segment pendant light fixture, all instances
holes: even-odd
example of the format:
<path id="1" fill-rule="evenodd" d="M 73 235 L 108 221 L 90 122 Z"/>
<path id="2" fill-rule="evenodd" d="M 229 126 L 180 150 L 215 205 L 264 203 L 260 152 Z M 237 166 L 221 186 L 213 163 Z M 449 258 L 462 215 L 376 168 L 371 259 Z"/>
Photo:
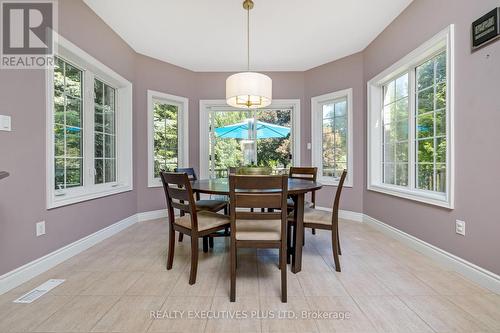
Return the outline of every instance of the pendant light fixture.
<path id="1" fill-rule="evenodd" d="M 239 108 L 251 109 L 260 108 L 270 105 L 272 100 L 272 82 L 271 78 L 263 74 L 250 71 L 250 11 L 254 6 L 253 0 L 245 0 L 243 3 L 243 7 L 247 12 L 247 71 L 231 75 L 226 79 L 226 101 L 228 105 Z"/>

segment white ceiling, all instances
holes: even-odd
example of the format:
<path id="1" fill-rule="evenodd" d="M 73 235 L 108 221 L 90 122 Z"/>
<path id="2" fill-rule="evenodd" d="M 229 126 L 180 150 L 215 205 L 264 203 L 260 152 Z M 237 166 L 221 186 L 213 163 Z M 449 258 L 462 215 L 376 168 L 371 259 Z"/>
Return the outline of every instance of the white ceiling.
<path id="1" fill-rule="evenodd" d="M 195 71 L 237 71 L 246 69 L 246 13 L 242 6 L 242 0 L 83 0 L 137 52 Z M 303 71 L 363 50 L 412 0 L 254 0 L 255 6 L 250 15 L 251 29 L 251 69 L 262 71 Z"/>

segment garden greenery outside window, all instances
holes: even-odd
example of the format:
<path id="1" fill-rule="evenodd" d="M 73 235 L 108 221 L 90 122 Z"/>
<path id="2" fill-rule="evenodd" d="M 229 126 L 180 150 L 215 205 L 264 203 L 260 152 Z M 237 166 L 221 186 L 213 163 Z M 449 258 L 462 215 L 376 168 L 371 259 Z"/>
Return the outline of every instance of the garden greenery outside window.
<path id="1" fill-rule="evenodd" d="M 59 35 L 58 54 L 55 58 L 55 67 L 47 70 L 47 207 L 53 208 L 117 193 L 132 190 L 132 154 L 131 147 L 132 119 L 132 84 Z"/>
<path id="2" fill-rule="evenodd" d="M 452 97 L 453 87 L 453 26 L 450 26 L 387 70 L 368 82 L 368 189 L 450 208 L 453 208 L 453 101 Z"/>
<path id="3" fill-rule="evenodd" d="M 148 93 L 148 152 L 149 156 L 148 161 L 148 184 L 150 187 L 161 186 L 160 175 L 161 170 L 169 171 L 173 172 L 175 168 L 188 166 L 187 126 L 188 102 L 186 98 L 149 90 Z"/>
<path id="4" fill-rule="evenodd" d="M 352 167 L 352 88 L 340 91 L 311 98 L 312 140 L 312 153 L 313 165 L 318 167 L 318 177 L 319 181 L 326 185 L 337 185 L 340 177 L 345 168 L 348 172 L 344 186 L 352 186 L 353 178 Z"/>

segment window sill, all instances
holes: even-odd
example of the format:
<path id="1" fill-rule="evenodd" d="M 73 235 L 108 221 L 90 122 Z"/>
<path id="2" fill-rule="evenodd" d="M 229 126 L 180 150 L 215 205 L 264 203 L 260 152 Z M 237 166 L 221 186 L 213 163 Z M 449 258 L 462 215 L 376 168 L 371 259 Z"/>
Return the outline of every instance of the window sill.
<path id="1" fill-rule="evenodd" d="M 94 199 L 100 198 L 117 194 L 130 191 L 134 188 L 130 185 L 116 185 L 118 186 L 111 187 L 107 186 L 103 188 L 96 188 L 91 190 L 83 191 L 76 193 L 68 193 L 61 196 L 56 195 L 56 192 L 53 192 L 51 196 L 48 197 L 52 199 L 51 201 L 50 199 L 47 205 L 47 209 L 51 209 L 65 206 L 82 202 Z"/>
<path id="2" fill-rule="evenodd" d="M 153 179 L 149 179 L 148 182 L 148 188 L 154 188 L 163 187 L 163 186 L 162 182 L 160 178 L 155 178 Z"/>
<path id="3" fill-rule="evenodd" d="M 338 186 L 339 180 L 337 180 L 330 178 L 323 178 L 319 177 L 318 180 L 318 182 L 322 184 L 324 186 Z M 352 182 L 347 179 L 344 183 L 343 187 L 346 188 L 351 188 L 353 187 Z"/>
<path id="4" fill-rule="evenodd" d="M 414 191 L 407 189 L 401 188 L 394 186 L 380 185 L 376 185 L 372 184 L 367 187 L 368 190 L 398 197 L 427 204 L 441 207 L 449 209 L 454 209 L 453 202 L 444 194 L 440 194 L 423 191 Z"/>

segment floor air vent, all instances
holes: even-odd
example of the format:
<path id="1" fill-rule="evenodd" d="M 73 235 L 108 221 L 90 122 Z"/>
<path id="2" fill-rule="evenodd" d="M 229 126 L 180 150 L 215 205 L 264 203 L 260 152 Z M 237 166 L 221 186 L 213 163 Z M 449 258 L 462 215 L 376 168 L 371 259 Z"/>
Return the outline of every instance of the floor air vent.
<path id="1" fill-rule="evenodd" d="M 61 284 L 66 280 L 62 279 L 50 279 L 44 283 L 13 301 L 15 303 L 31 303 L 45 294 L 56 287 Z"/>

